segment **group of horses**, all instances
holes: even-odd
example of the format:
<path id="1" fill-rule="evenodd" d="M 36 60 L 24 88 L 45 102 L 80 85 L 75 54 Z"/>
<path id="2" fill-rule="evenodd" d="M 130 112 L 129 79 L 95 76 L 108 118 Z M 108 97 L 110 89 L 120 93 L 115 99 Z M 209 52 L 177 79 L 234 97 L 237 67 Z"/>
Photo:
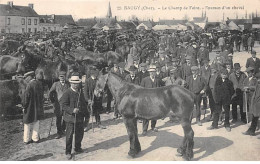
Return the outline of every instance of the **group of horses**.
<path id="1" fill-rule="evenodd" d="M 106 84 L 108 87 L 116 101 L 116 107 L 121 114 L 122 114 L 129 138 L 130 144 L 130 150 L 128 154 L 132 157 L 134 157 L 142 150 L 138 139 L 137 130 L 137 119 L 159 119 L 164 117 L 171 111 L 175 113 L 178 118 L 179 116 L 184 132 L 184 138 L 180 148 L 176 151 L 187 160 L 193 159 L 193 147 L 194 143 L 193 139 L 194 135 L 191 125 L 192 114 L 194 102 L 194 97 L 191 92 L 179 86 L 172 86 L 150 89 L 145 88 L 132 84 L 126 82 L 116 75 L 112 73 L 105 72 L 104 67 L 108 67 L 113 65 L 113 63 L 125 62 L 130 50 L 131 44 L 122 43 L 117 45 L 115 51 L 110 51 L 102 53 L 96 53 L 89 51 L 82 47 L 70 51 L 70 53 L 61 53 L 56 54 L 55 61 L 49 59 L 39 54 L 34 54 L 35 51 L 31 49 L 31 47 L 24 45 L 19 47 L 16 52 L 9 55 L 2 55 L 0 58 L 0 72 L 1 97 L 1 102 L 0 110 L 1 114 L 6 114 L 6 110 L 19 101 L 27 85 L 23 78 L 9 79 L 15 74 L 23 73 L 30 70 L 34 71 L 43 75 L 43 80 L 46 81 L 48 88 L 51 87 L 52 83 L 57 80 L 59 71 L 66 71 L 68 76 L 73 71 L 77 70 L 83 75 L 88 76 L 90 71 L 94 67 L 101 70 L 99 74 L 97 83 L 96 90 L 103 90 Z M 149 38 L 137 43 L 137 47 L 140 58 L 140 60 L 145 60 L 152 56 L 151 50 L 158 50 L 158 41 L 151 38 Z"/>

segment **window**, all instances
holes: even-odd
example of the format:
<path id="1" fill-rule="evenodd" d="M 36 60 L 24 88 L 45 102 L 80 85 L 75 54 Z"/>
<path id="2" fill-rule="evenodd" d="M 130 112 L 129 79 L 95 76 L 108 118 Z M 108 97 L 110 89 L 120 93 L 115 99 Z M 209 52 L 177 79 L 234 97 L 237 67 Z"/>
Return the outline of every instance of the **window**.
<path id="1" fill-rule="evenodd" d="M 8 18 L 7 21 L 7 25 L 10 25 L 11 18 Z"/>
<path id="2" fill-rule="evenodd" d="M 11 30 L 10 29 L 9 27 L 8 30 L 9 34 Z"/>
<path id="3" fill-rule="evenodd" d="M 1 29 L 1 33 L 5 33 L 5 29 Z"/>
<path id="4" fill-rule="evenodd" d="M 25 33 L 25 29 L 23 27 L 22 29 L 22 33 Z"/>
<path id="5" fill-rule="evenodd" d="M 25 18 L 22 18 L 21 23 L 23 25 L 25 25 Z"/>
<path id="6" fill-rule="evenodd" d="M 35 28 L 34 31 L 34 33 L 37 33 L 37 28 Z"/>
<path id="7" fill-rule="evenodd" d="M 31 33 L 31 28 L 28 28 L 28 32 Z"/>
<path id="8" fill-rule="evenodd" d="M 31 19 L 28 19 L 28 25 L 31 25 Z"/>
<path id="9" fill-rule="evenodd" d="M 34 20 L 34 25 L 37 25 L 37 21 L 39 20 L 35 19 Z"/>

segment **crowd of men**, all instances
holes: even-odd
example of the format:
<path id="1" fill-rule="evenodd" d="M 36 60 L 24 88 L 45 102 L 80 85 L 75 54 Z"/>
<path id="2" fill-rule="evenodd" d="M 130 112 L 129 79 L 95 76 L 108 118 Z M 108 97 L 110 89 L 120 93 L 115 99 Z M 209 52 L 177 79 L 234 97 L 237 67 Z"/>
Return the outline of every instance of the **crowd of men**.
<path id="1" fill-rule="evenodd" d="M 168 36 L 161 38 L 158 50 L 150 60 L 143 60 L 140 63 L 140 57 L 134 41 L 126 62 L 114 63 L 110 71 L 119 76 L 126 81 L 147 88 L 153 88 L 171 85 L 179 85 L 191 91 L 194 95 L 194 104 L 196 112 L 195 117 L 197 126 L 202 126 L 201 115 L 201 111 L 210 108 L 210 117 L 207 121 L 212 121 L 212 125 L 206 129 L 211 130 L 218 129 L 219 125 L 223 124 L 227 132 L 231 131 L 230 124 L 239 121 L 246 124 L 248 120 L 247 112 L 252 113 L 252 120 L 250 128 L 243 134 L 254 136 L 257 128 L 257 124 L 260 113 L 259 103 L 260 89 L 260 74 L 259 70 L 260 66 L 260 59 L 256 57 L 256 51 L 253 50 L 254 42 L 251 34 L 247 35 L 242 34 L 241 40 L 239 35 L 234 35 L 234 40 L 227 41 L 227 37 L 221 36 L 217 39 L 219 50 L 213 62 L 210 61 L 209 52 L 212 51 L 212 43 L 207 39 L 197 42 L 194 38 L 187 42 L 178 42 L 175 46 L 171 46 L 170 39 L 166 39 Z M 96 126 L 105 129 L 101 124 L 100 114 L 102 110 L 102 99 L 95 90 L 95 86 L 99 70 L 92 70 L 89 77 L 83 83 L 80 75 L 76 72 L 72 73 L 67 83 L 65 76 L 66 72 L 59 72 L 59 81 L 54 83 L 49 92 L 49 97 L 54 107 L 56 118 L 57 134 L 56 138 L 59 139 L 66 133 L 66 155 L 69 160 L 71 158 L 73 135 L 75 135 L 75 152 L 82 152 L 81 143 L 85 132 L 90 129 L 89 121 L 91 116 L 95 116 Z M 39 122 L 42 118 L 43 112 L 43 89 L 40 79 L 42 78 L 33 72 L 29 72 L 24 75 L 29 84 L 25 92 L 23 101 L 24 113 L 24 143 L 39 142 Z M 240 51 L 241 41 L 245 51 L 251 53 L 252 57 L 248 58 L 247 60 L 245 73 L 241 71 L 241 67 L 239 63 L 233 63 L 234 44 L 236 48 L 236 51 Z M 107 103 L 107 113 L 111 112 L 111 103 L 113 96 L 106 87 Z M 141 120 L 143 127 L 142 135 L 146 136 L 150 120 Z M 156 120 L 151 120 L 151 130 L 158 133 L 158 128 L 156 128 Z M 114 104 L 114 120 L 120 116 Z M 172 114 L 169 119 L 173 121 L 177 118 Z M 238 118 L 237 110 L 239 105 L 240 115 Z M 230 117 L 230 108 L 232 104 L 232 114 Z M 31 129 L 33 133 L 31 137 L 29 133 Z M 247 36 L 247 42 L 243 41 Z M 232 115 L 232 122 L 229 121 Z M 203 104 L 201 108 L 201 101 Z"/>

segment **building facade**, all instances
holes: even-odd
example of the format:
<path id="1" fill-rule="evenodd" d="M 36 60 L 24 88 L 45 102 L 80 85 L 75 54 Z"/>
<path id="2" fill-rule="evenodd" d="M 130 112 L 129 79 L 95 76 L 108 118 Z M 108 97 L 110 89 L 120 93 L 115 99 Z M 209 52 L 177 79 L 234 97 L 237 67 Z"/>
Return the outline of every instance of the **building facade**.
<path id="1" fill-rule="evenodd" d="M 33 4 L 29 4 L 28 6 L 17 6 L 13 5 L 13 2 L 8 2 L 8 5 L 0 4 L 0 25 L 1 33 L 35 33 L 39 31 L 39 15 L 35 12 L 33 8 Z"/>

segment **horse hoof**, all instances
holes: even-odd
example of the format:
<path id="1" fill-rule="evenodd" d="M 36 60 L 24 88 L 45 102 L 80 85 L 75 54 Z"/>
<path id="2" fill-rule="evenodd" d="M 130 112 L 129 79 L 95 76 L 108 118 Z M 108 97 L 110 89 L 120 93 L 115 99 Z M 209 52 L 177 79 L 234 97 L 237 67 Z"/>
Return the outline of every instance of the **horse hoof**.
<path id="1" fill-rule="evenodd" d="M 128 155 L 132 158 L 135 158 L 136 154 L 134 153 L 130 153 L 129 151 Z"/>
<path id="2" fill-rule="evenodd" d="M 178 148 L 177 151 L 178 155 L 177 153 L 178 156 L 183 156 L 184 152 L 183 148 Z"/>
<path id="3" fill-rule="evenodd" d="M 191 157 L 189 157 L 185 155 L 184 154 L 183 159 L 186 161 L 190 161 L 191 159 Z"/>

